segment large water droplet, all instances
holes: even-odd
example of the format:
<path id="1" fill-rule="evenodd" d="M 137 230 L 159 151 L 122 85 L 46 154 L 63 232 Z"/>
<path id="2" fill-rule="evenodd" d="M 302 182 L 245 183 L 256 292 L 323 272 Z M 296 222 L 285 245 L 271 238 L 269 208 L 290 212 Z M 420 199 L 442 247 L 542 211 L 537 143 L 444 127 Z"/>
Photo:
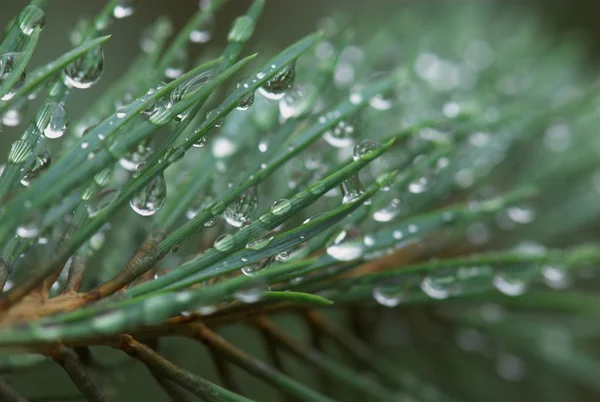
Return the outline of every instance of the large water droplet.
<path id="1" fill-rule="evenodd" d="M 22 33 L 28 36 L 32 34 L 35 28 L 39 27 L 41 31 L 45 26 L 46 19 L 43 10 L 38 7 L 34 5 L 28 5 L 21 11 L 18 17 L 18 21 L 19 27 Z"/>
<path id="2" fill-rule="evenodd" d="M 32 145 L 24 140 L 17 140 L 11 144 L 11 146 L 8 157 L 8 162 L 17 164 L 26 162 L 26 161 L 29 156 L 33 151 Z"/>
<path id="3" fill-rule="evenodd" d="M 24 56 L 24 53 L 11 52 L 0 55 L 0 86 L 4 84 L 4 82 L 12 72 L 14 68 L 15 64 L 17 64 L 19 58 Z M 17 91 L 22 87 L 24 83 L 26 78 L 26 73 L 24 69 L 18 80 L 9 88 L 8 92 L 1 97 L 0 100 L 8 100 L 12 99 Z"/>
<path id="4" fill-rule="evenodd" d="M 442 300 L 459 293 L 461 289 L 460 284 L 456 276 L 456 269 L 451 267 L 446 268 L 439 268 L 425 276 L 421 283 L 421 290 L 433 299 Z"/>
<path id="5" fill-rule="evenodd" d="M 239 110 L 246 110 L 251 107 L 254 102 L 255 96 L 254 92 L 252 92 L 249 94 L 240 101 L 236 108 Z M 238 83 L 236 88 L 240 88 L 243 84 Z"/>
<path id="6" fill-rule="evenodd" d="M 241 289 L 236 290 L 234 293 L 235 298 L 244 303 L 255 303 L 259 301 L 262 297 L 268 293 L 270 289 L 268 285 L 261 281 L 257 281 L 252 283 Z"/>
<path id="7" fill-rule="evenodd" d="M 285 199 L 281 199 L 279 200 L 274 202 L 273 207 L 272 205 L 271 212 L 275 215 L 283 215 L 287 213 L 291 210 L 292 206 L 291 202 L 289 200 Z"/>
<path id="8" fill-rule="evenodd" d="M 224 116 L 218 116 L 214 122 L 214 127 L 219 128 L 224 124 Z M 210 120 L 214 119 L 218 112 L 216 109 L 208 112 L 206 116 L 206 120 Z"/>
<path id="9" fill-rule="evenodd" d="M 119 160 L 119 164 L 124 168 L 129 171 L 136 171 L 140 164 L 144 163 L 152 154 L 153 150 L 151 146 L 151 139 L 147 139 L 136 145 L 135 149 L 131 151 L 126 154 Z"/>
<path id="10" fill-rule="evenodd" d="M 126 18 L 130 16 L 134 13 L 136 4 L 136 0 L 119 0 L 115 6 L 113 10 L 113 16 L 118 19 Z"/>
<path id="11" fill-rule="evenodd" d="M 207 143 L 207 139 L 205 136 L 201 136 L 196 142 L 192 144 L 193 147 L 200 148 L 205 147 L 203 146 Z"/>
<path id="12" fill-rule="evenodd" d="M 339 261 L 351 261 L 360 258 L 364 249 L 364 236 L 361 229 L 353 225 L 348 225 L 328 244 L 326 250 L 329 255 Z"/>
<path id="13" fill-rule="evenodd" d="M 550 126 L 545 133 L 543 139 L 543 143 L 546 148 L 552 152 L 558 153 L 566 151 L 569 147 L 571 143 L 571 131 L 568 125 L 556 123 Z"/>
<path id="14" fill-rule="evenodd" d="M 407 299 L 409 288 L 419 279 L 414 275 L 404 275 L 399 277 L 387 280 L 377 284 L 373 287 L 372 294 L 375 301 L 381 305 L 387 307 L 395 307 Z"/>
<path id="15" fill-rule="evenodd" d="M 253 276 L 257 274 L 262 268 L 263 267 L 259 264 L 251 264 L 241 268 L 241 271 L 244 275 L 249 276 Z"/>
<path id="16" fill-rule="evenodd" d="M 70 64 L 64 69 L 64 80 L 67 85 L 75 88 L 82 89 L 90 88 L 92 86 L 99 80 L 103 72 L 104 66 L 104 57 L 102 45 L 98 45 Z"/>
<path id="17" fill-rule="evenodd" d="M 274 236 L 270 235 L 267 235 L 267 236 L 253 240 L 247 243 L 246 247 L 247 249 L 256 250 L 260 250 L 267 246 L 273 240 Z"/>
<path id="18" fill-rule="evenodd" d="M 378 141 L 370 140 L 364 140 L 355 145 L 353 152 L 353 160 L 357 161 L 364 158 L 369 154 L 374 151 L 378 149 L 382 146 Z"/>
<path id="19" fill-rule="evenodd" d="M 354 140 L 353 135 L 355 130 L 354 125 L 346 121 L 342 120 L 337 123 L 335 127 L 324 132 L 323 137 L 328 144 L 334 147 L 338 148 L 342 148 L 347 147 L 353 144 Z"/>
<path id="20" fill-rule="evenodd" d="M 388 205 L 383 208 L 376 210 L 373 214 L 373 219 L 378 222 L 388 222 L 394 219 L 400 214 L 401 210 L 401 204 L 399 199 L 395 198 L 390 201 Z"/>
<path id="21" fill-rule="evenodd" d="M 222 234 L 215 240 L 214 244 L 214 248 L 219 251 L 224 252 L 228 251 L 232 249 L 234 245 L 234 239 L 232 235 L 228 234 Z"/>
<path id="22" fill-rule="evenodd" d="M 130 200 L 130 205 L 133 210 L 140 215 L 145 216 L 150 216 L 155 214 L 165 204 L 167 193 L 166 183 L 162 173 L 160 173 L 150 181 L 150 183 L 146 186 Z"/>
<path id="23" fill-rule="evenodd" d="M 523 206 L 512 206 L 507 208 L 506 212 L 509 218 L 516 223 L 526 224 L 532 222 L 535 217 L 535 213 L 533 209 L 529 207 Z"/>
<path id="24" fill-rule="evenodd" d="M 67 112 L 63 104 L 58 102 L 52 102 L 52 101 L 44 104 L 37 114 L 36 119 L 36 124 L 39 130 L 48 138 L 52 139 L 61 137 L 67 129 L 68 121 L 68 117 Z"/>
<path id="25" fill-rule="evenodd" d="M 360 197 L 364 194 L 364 189 L 357 174 L 355 174 L 342 182 L 341 186 L 343 195 L 342 201 L 344 204 L 349 203 L 354 201 Z"/>
<path id="26" fill-rule="evenodd" d="M 17 236 L 18 236 L 24 239 L 29 239 L 37 237 L 40 233 L 40 229 L 38 225 L 35 223 L 27 223 L 17 227 L 16 232 Z"/>
<path id="27" fill-rule="evenodd" d="M 91 218 L 96 215 L 103 209 L 111 203 L 116 197 L 118 193 L 117 189 L 108 188 L 102 190 L 89 199 L 87 207 L 88 214 Z"/>
<path id="28" fill-rule="evenodd" d="M 208 42 L 211 38 L 212 34 L 210 33 L 214 30 L 215 21 L 212 14 L 205 19 L 194 29 L 190 33 L 189 39 L 193 43 L 201 44 Z"/>
<path id="29" fill-rule="evenodd" d="M 6 111 L 2 116 L 1 122 L 6 126 L 13 127 L 18 126 L 21 122 L 24 112 L 21 108 L 17 107 L 12 107 Z"/>
<path id="30" fill-rule="evenodd" d="M 285 120 L 298 116 L 307 111 L 307 109 L 310 105 L 310 100 L 305 87 L 300 85 L 285 94 L 285 96 L 279 101 L 279 109 L 281 117 Z"/>
<path id="31" fill-rule="evenodd" d="M 212 151 L 213 155 L 217 158 L 226 158 L 235 154 L 238 148 L 237 144 L 228 138 L 224 136 L 217 136 L 212 142 Z"/>
<path id="32" fill-rule="evenodd" d="M 555 265 L 545 265 L 541 270 L 543 278 L 544 283 L 549 287 L 553 289 L 564 289 L 570 286 L 572 281 L 568 274 L 568 272 L 566 268 L 562 266 L 554 264 Z"/>
<path id="33" fill-rule="evenodd" d="M 266 98 L 274 100 L 279 100 L 283 98 L 286 92 L 292 87 L 295 77 L 295 64 L 290 64 L 284 68 L 273 77 L 266 82 L 263 86 L 259 88 L 259 92 Z"/>
<path id="34" fill-rule="evenodd" d="M 515 265 L 498 269 L 493 277 L 492 283 L 499 291 L 509 296 L 518 296 L 522 294 L 526 291 L 528 284 L 536 270 L 531 266 L 524 264 L 520 265 Z"/>
<path id="35" fill-rule="evenodd" d="M 250 220 L 251 216 L 256 210 L 258 206 L 258 199 L 257 192 L 255 187 L 250 187 L 241 194 L 237 199 L 227 206 L 223 214 L 223 216 L 228 224 L 235 227 L 241 227 L 242 224 Z"/>
<path id="36" fill-rule="evenodd" d="M 199 89 L 207 83 L 212 77 L 212 71 L 206 71 L 201 73 L 187 79 L 185 81 L 174 88 L 170 95 L 170 99 L 173 104 L 177 103 L 183 99 L 188 98 L 191 94 Z"/>
<path id="37" fill-rule="evenodd" d="M 46 146 L 44 146 L 37 155 L 33 164 L 23 177 L 21 180 L 21 184 L 25 186 L 29 186 L 33 180 L 37 178 L 42 173 L 50 167 L 51 161 L 51 156 Z"/>
<path id="38" fill-rule="evenodd" d="M 430 183 L 429 178 L 425 177 L 427 176 L 422 176 L 417 178 L 410 183 L 408 187 L 409 191 L 414 194 L 420 194 L 425 192 L 429 189 Z"/>
<path id="39" fill-rule="evenodd" d="M 181 51 L 175 53 L 169 65 L 165 68 L 164 75 L 167 78 L 173 80 L 179 78 L 184 72 L 186 68 L 187 62 L 187 55 L 185 51 L 181 50 Z"/>

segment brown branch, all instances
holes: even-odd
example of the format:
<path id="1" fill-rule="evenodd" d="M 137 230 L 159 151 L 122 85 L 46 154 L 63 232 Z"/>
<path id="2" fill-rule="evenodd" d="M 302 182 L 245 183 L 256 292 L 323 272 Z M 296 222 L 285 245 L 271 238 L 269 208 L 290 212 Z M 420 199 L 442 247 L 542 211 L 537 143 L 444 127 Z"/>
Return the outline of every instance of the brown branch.
<path id="1" fill-rule="evenodd" d="M 87 265 L 86 259 L 81 255 L 76 253 L 73 257 L 68 271 L 68 275 L 67 282 L 65 288 L 62 293 L 67 294 L 77 293 L 80 289 L 82 284 L 83 278 L 84 273 Z"/>
<path id="2" fill-rule="evenodd" d="M 0 401 L 7 402 L 28 402 L 28 400 L 18 394 L 10 385 L 0 378 Z"/>
<path id="3" fill-rule="evenodd" d="M 354 336 L 348 332 L 340 329 L 335 326 L 327 319 L 323 318 L 321 314 L 313 310 L 308 310 L 304 314 L 313 327 L 329 337 L 349 355 L 353 357 L 363 365 L 371 368 L 373 372 L 377 373 L 386 384 L 393 387 L 397 386 L 398 380 L 396 374 L 400 371 L 396 368 L 388 370 L 382 369 L 381 365 L 387 364 L 383 360 L 373 355 L 373 350 L 366 345 L 361 339 Z M 380 365 L 374 364 L 375 359 L 379 361 Z"/>
<path id="4" fill-rule="evenodd" d="M 313 401 L 317 400 L 324 401 L 329 399 L 300 384 L 263 362 L 255 358 L 246 352 L 236 347 L 201 323 L 192 323 L 188 325 L 189 336 L 203 343 L 209 348 L 215 349 L 228 360 L 255 376 L 292 396 L 308 401 Z"/>
<path id="5" fill-rule="evenodd" d="M 152 252 L 156 245 L 164 239 L 166 233 L 160 232 L 152 232 L 145 240 L 134 255 L 128 262 L 124 269 L 108 281 L 98 286 L 88 293 L 85 297 L 90 301 L 99 300 L 116 292 L 130 284 L 137 278 L 153 268 L 155 264 L 159 261 L 162 256 Z"/>
<path id="6" fill-rule="evenodd" d="M 95 384 L 78 362 L 75 353 L 71 350 L 63 346 L 55 347 L 51 352 L 51 356 L 67 373 L 75 385 L 87 400 L 91 402 L 105 402 L 107 400 L 103 393 Z"/>
<path id="7" fill-rule="evenodd" d="M 178 367 L 171 362 L 164 358 L 147 346 L 137 341 L 129 335 L 125 334 L 112 339 L 111 346 L 121 350 L 143 363 L 158 374 L 165 377 L 195 395 L 203 399 L 210 400 L 221 400 L 220 395 L 235 395 L 240 400 L 245 399 L 211 383 L 185 370 Z"/>
<path id="8" fill-rule="evenodd" d="M 152 368 L 148 367 L 151 374 L 164 391 L 170 398 L 172 402 L 188 402 L 189 400 L 183 389 L 181 389 L 178 385 L 167 379 L 156 370 Z"/>
<path id="9" fill-rule="evenodd" d="M 225 387 L 238 394 L 242 394 L 241 389 L 235 379 L 233 373 L 231 366 L 228 362 L 224 360 L 220 354 L 214 349 L 209 349 L 213 363 Z"/>

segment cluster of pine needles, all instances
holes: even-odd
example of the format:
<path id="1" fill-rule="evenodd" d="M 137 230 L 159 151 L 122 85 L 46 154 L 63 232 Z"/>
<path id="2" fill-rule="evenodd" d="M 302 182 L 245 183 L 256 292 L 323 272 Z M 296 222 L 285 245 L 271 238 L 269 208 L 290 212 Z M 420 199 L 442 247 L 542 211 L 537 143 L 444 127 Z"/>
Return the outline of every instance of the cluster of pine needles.
<path id="1" fill-rule="evenodd" d="M 21 135 L 11 144 L 0 180 L 0 401 L 116 400 L 128 388 L 136 400 L 213 401 L 285 400 L 320 401 L 592 401 L 600 394 L 600 300 L 598 286 L 600 196 L 598 86 L 579 41 L 551 39 L 533 16 L 520 11 L 503 18 L 487 2 L 449 3 L 436 18 L 427 8 L 400 7 L 386 24 L 374 23 L 358 36 L 353 22 L 341 14 L 324 18 L 318 29 L 278 53 L 262 44 L 249 56 L 246 44 L 260 23 L 265 0 L 255 0 L 231 25 L 223 50 L 212 45 L 215 16 L 225 0 L 204 1 L 178 33 L 164 16 L 140 33 L 140 52 L 115 82 L 103 81 L 104 46 L 112 46 L 109 30 L 135 12 L 134 1 L 109 0 L 92 20 L 81 19 L 70 35 L 73 48 L 45 65 L 29 66 L 46 23 L 44 8 L 62 6 L 47 0 L 31 0 L 8 25 L 0 46 L 0 123 Z M 68 116 L 70 95 L 100 83 L 107 89 L 80 116 Z M 30 383 L 60 374 L 61 367 L 74 386 L 37 391 Z M 148 368 L 142 383 L 128 379 L 132 364 Z M 192 365 L 177 362 L 198 348 L 207 352 Z"/>

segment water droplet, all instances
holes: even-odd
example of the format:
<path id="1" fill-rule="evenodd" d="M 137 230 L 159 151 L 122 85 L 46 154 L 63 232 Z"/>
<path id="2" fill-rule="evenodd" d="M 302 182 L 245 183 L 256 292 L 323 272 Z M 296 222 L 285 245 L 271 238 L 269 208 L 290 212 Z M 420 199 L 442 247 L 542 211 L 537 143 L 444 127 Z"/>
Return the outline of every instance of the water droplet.
<path id="1" fill-rule="evenodd" d="M 480 245 L 485 244 L 490 241 L 492 235 L 488 227 L 485 223 L 480 222 L 476 222 L 469 225 L 466 230 L 466 235 L 467 239 L 471 244 Z"/>
<path id="2" fill-rule="evenodd" d="M 204 147 L 204 146 L 207 142 L 207 137 L 203 136 L 201 136 L 196 142 L 192 144 L 193 147 L 200 148 Z"/>
<path id="3" fill-rule="evenodd" d="M 258 199 L 257 192 L 255 187 L 250 187 L 241 194 L 237 199 L 227 206 L 223 214 L 223 216 L 228 224 L 235 227 L 241 227 L 243 223 L 249 221 L 251 216 L 256 210 L 258 206 Z"/>
<path id="4" fill-rule="evenodd" d="M 401 210 L 401 204 L 399 199 L 395 198 L 390 201 L 388 205 L 381 209 L 377 210 L 373 213 L 373 219 L 378 222 L 388 222 L 394 219 L 400 214 Z"/>
<path id="5" fill-rule="evenodd" d="M 169 65 L 165 68 L 164 75 L 167 78 L 173 80 L 178 78 L 184 73 L 187 63 L 187 56 L 186 51 L 182 50 L 175 53 L 172 58 Z"/>
<path id="6" fill-rule="evenodd" d="M 437 300 L 442 300 L 459 293 L 461 289 L 460 286 L 460 282 L 457 280 L 455 268 L 450 267 L 446 268 L 439 268 L 425 276 L 421 283 L 421 290 L 430 297 Z"/>
<path id="7" fill-rule="evenodd" d="M 68 86 L 80 89 L 87 89 L 94 85 L 100 78 L 103 72 L 104 66 L 104 57 L 102 45 L 98 45 L 70 64 L 64 69 L 64 81 Z"/>
<path id="8" fill-rule="evenodd" d="M 37 224 L 33 223 L 27 223 L 17 227 L 16 232 L 17 236 L 18 236 L 24 239 L 29 239 L 37 237 L 40 233 L 40 229 Z"/>
<path id="9" fill-rule="evenodd" d="M 134 13 L 136 4 L 135 0 L 119 0 L 115 6 L 113 10 L 113 16 L 118 19 L 126 18 L 130 16 Z"/>
<path id="10" fill-rule="evenodd" d="M 170 99 L 173 105 L 174 104 L 179 102 L 183 99 L 185 99 L 191 96 L 191 94 L 198 90 L 206 84 L 212 77 L 212 72 L 209 70 L 196 75 L 191 77 L 187 79 L 183 82 L 175 87 L 172 91 L 170 95 Z"/>
<path id="11" fill-rule="evenodd" d="M 224 118 L 223 116 L 219 116 L 214 122 L 214 127 L 219 128 L 224 124 Z M 217 114 L 217 110 L 212 110 L 208 112 L 206 116 L 206 120 L 210 120 L 214 118 Z"/>
<path id="12" fill-rule="evenodd" d="M 310 106 L 310 99 L 306 94 L 307 90 L 304 86 L 300 85 L 287 92 L 283 98 L 279 101 L 279 109 L 281 117 L 285 120 L 290 118 L 297 117 L 306 112 L 308 107 Z"/>
<path id="13" fill-rule="evenodd" d="M 342 182 L 341 186 L 343 195 L 342 201 L 344 204 L 349 203 L 354 201 L 360 197 L 364 194 L 364 189 L 360 181 L 359 177 L 355 174 Z"/>
<path id="14" fill-rule="evenodd" d="M 24 56 L 24 53 L 8 52 L 0 55 L 0 85 L 3 85 L 4 82 L 12 72 L 15 66 L 19 61 L 18 59 Z M 17 81 L 9 89 L 7 93 L 3 95 L 0 99 L 4 101 L 12 99 L 17 91 L 24 85 L 26 77 L 26 73 L 24 69 Z"/>
<path id="15" fill-rule="evenodd" d="M 353 134 L 355 130 L 354 125 L 346 121 L 342 120 L 337 123 L 335 127 L 324 132 L 323 137 L 328 144 L 334 147 L 338 148 L 342 148 L 347 147 L 353 144 L 354 142 Z"/>
<path id="16" fill-rule="evenodd" d="M 260 250 L 267 246 L 273 240 L 274 236 L 270 235 L 267 235 L 267 236 L 257 239 L 251 241 L 247 243 L 246 247 L 247 249 L 256 250 Z"/>
<path id="17" fill-rule="evenodd" d="M 370 153 L 376 150 L 381 148 L 382 144 L 377 141 L 371 140 L 364 140 L 355 145 L 353 153 L 353 160 L 357 161 L 366 157 Z"/>
<path id="18" fill-rule="evenodd" d="M 26 162 L 27 159 L 33 150 L 32 145 L 27 142 L 28 141 L 22 140 L 17 140 L 11 144 L 11 146 L 8 157 L 8 162 L 11 163 L 17 164 Z"/>
<path id="19" fill-rule="evenodd" d="M 571 142 L 571 131 L 568 125 L 562 124 L 557 123 L 550 126 L 546 131 L 544 135 L 543 140 L 544 145 L 549 151 L 553 152 L 558 153 L 566 151 L 569 147 Z"/>
<path id="20" fill-rule="evenodd" d="M 430 180 L 425 176 L 424 176 L 417 178 L 410 183 L 408 187 L 409 191 L 414 194 L 420 194 L 426 192 L 429 188 L 430 184 Z"/>
<path id="21" fill-rule="evenodd" d="M 327 254 L 339 261 L 351 261 L 360 258 L 364 249 L 364 239 L 362 230 L 354 225 L 347 225 L 327 246 Z"/>
<path id="22" fill-rule="evenodd" d="M 254 102 L 255 96 L 254 92 L 252 92 L 249 94 L 240 101 L 237 107 L 238 110 L 246 110 L 251 107 Z M 239 88 L 242 86 L 239 82 L 236 87 Z"/>
<path id="23" fill-rule="evenodd" d="M 216 219 L 217 218 L 213 216 L 208 218 L 207 218 L 203 225 L 205 227 L 213 227 L 215 226 L 217 221 Z"/>
<path id="24" fill-rule="evenodd" d="M 87 207 L 88 214 L 91 218 L 96 215 L 103 209 L 111 203 L 116 197 L 118 193 L 117 189 L 108 188 L 100 191 L 91 198 L 89 199 Z"/>
<path id="25" fill-rule="evenodd" d="M 480 40 L 472 40 L 467 46 L 465 50 L 464 58 L 468 65 L 478 70 L 482 70 L 488 67 L 493 63 L 494 57 L 494 52 L 487 42 Z"/>
<path id="26" fill-rule="evenodd" d="M 526 291 L 529 282 L 532 278 L 535 271 L 531 266 L 524 264 L 520 265 L 515 265 L 498 269 L 493 277 L 492 283 L 499 291 L 509 296 L 518 296 L 522 294 Z"/>
<path id="27" fill-rule="evenodd" d="M 42 173 L 50 167 L 51 161 L 51 156 L 46 146 L 43 147 L 38 154 L 35 159 L 32 165 L 26 173 L 21 180 L 21 184 L 26 187 L 30 185 L 32 181 L 38 177 Z"/>
<path id="28" fill-rule="evenodd" d="M 232 249 L 234 245 L 234 239 L 232 235 L 228 234 L 223 234 L 218 237 L 217 238 L 214 243 L 214 248 L 219 251 L 224 252 L 228 251 Z"/>
<path id="29" fill-rule="evenodd" d="M 215 23 L 214 24 L 214 19 L 213 15 L 208 15 L 208 17 L 203 20 L 196 28 L 191 31 L 189 39 L 193 43 L 199 44 L 206 43 L 210 40 L 212 36 L 211 32 L 213 31 Z"/>
<path id="30" fill-rule="evenodd" d="M 255 303 L 259 301 L 262 297 L 268 293 L 270 289 L 268 285 L 261 281 L 257 281 L 252 283 L 241 289 L 236 290 L 234 293 L 235 298 L 244 303 Z"/>
<path id="31" fill-rule="evenodd" d="M 291 202 L 289 200 L 285 199 L 281 199 L 279 200 L 274 202 L 273 207 L 272 205 L 271 212 L 275 215 L 283 215 L 287 213 L 291 210 L 292 206 Z"/>
<path id="32" fill-rule="evenodd" d="M 63 104 L 58 102 L 52 102 L 52 101 L 44 104 L 37 114 L 36 117 L 36 124 L 39 130 L 48 138 L 52 139 L 61 137 L 67 129 L 68 121 L 68 117 L 67 112 Z"/>
<path id="33" fill-rule="evenodd" d="M 570 286 L 572 282 L 565 267 L 557 265 L 544 265 L 541 270 L 542 274 L 544 283 L 549 287 L 553 289 L 564 289 Z"/>
<path id="34" fill-rule="evenodd" d="M 373 287 L 372 294 L 375 301 L 381 305 L 387 307 L 395 307 L 407 299 L 409 288 L 418 281 L 418 276 L 407 274 L 409 275 L 403 275 L 395 278 L 389 279 L 377 284 Z"/>
<path id="35" fill-rule="evenodd" d="M 44 29 L 46 20 L 43 10 L 38 7 L 34 5 L 28 5 L 21 11 L 18 17 L 19 28 L 24 35 L 30 36 L 33 32 L 36 27 L 39 27 L 41 31 Z"/>
<path id="36" fill-rule="evenodd" d="M 269 140 L 264 138 L 259 141 L 258 148 L 261 153 L 265 153 L 268 149 L 269 144 Z"/>
<path id="37" fill-rule="evenodd" d="M 350 94 L 349 99 L 350 103 L 357 105 L 361 103 L 363 98 L 362 99 L 362 95 L 358 92 L 354 92 Z"/>
<path id="38" fill-rule="evenodd" d="M 459 105 L 455 102 L 449 102 L 445 103 L 442 109 L 442 112 L 446 118 L 456 118 L 460 113 L 461 109 Z"/>
<path id="39" fill-rule="evenodd" d="M 212 151 L 213 155 L 217 158 L 226 158 L 236 153 L 237 149 L 237 144 L 226 137 L 222 136 L 217 136 L 212 142 Z"/>
<path id="40" fill-rule="evenodd" d="M 257 274 L 262 268 L 263 267 L 259 264 L 251 264 L 242 268 L 241 267 L 241 271 L 244 275 L 249 276 L 253 276 Z"/>
<path id="41" fill-rule="evenodd" d="M 130 205 L 133 210 L 140 215 L 145 216 L 150 216 L 155 214 L 165 204 L 167 193 L 166 183 L 162 173 L 160 173 L 150 181 L 150 183 L 146 186 L 130 200 Z"/>
<path id="42" fill-rule="evenodd" d="M 533 209 L 528 207 L 522 206 L 510 206 L 506 211 L 509 218 L 516 223 L 526 224 L 532 222 L 535 217 L 535 213 Z"/>
<path id="43" fill-rule="evenodd" d="M 511 354 L 504 353 L 497 356 L 496 365 L 496 371 L 499 377 L 503 378 L 509 381 L 520 381 L 524 379 L 525 373 L 525 365 L 522 359 L 516 356 Z"/>
<path id="44" fill-rule="evenodd" d="M 144 99 L 149 100 L 147 99 L 152 99 L 149 103 L 148 101 L 146 108 L 142 110 L 142 113 L 146 115 L 152 115 L 156 109 L 161 109 L 166 108 L 167 103 L 167 99 L 163 96 L 156 99 L 151 98 L 156 92 L 163 89 L 166 85 L 163 81 L 155 87 L 148 90 Z"/>
<path id="45" fill-rule="evenodd" d="M 24 111 L 17 107 L 12 107 L 6 111 L 2 116 L 2 123 L 6 126 L 13 127 L 18 126 L 21 122 L 23 115 Z"/>
<path id="46" fill-rule="evenodd" d="M 135 149 L 129 152 L 119 160 L 119 164 L 125 169 L 129 171 L 134 171 L 138 170 L 139 165 L 143 163 L 151 156 L 153 152 L 150 139 L 147 139 L 136 145 Z"/>
<path id="47" fill-rule="evenodd" d="M 259 88 L 259 92 L 266 98 L 274 100 L 279 100 L 283 98 L 286 92 L 292 87 L 295 77 L 295 64 L 290 64 L 284 68 L 273 77 L 266 82 L 263 86 Z"/>

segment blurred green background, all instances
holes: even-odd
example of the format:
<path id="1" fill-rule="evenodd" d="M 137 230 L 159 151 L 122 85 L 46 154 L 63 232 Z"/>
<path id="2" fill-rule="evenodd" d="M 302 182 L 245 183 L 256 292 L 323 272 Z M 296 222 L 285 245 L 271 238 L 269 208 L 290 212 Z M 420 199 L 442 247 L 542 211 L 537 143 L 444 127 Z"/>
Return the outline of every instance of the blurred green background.
<path id="1" fill-rule="evenodd" d="M 411 2 L 403 0 L 270 0 L 262 18 L 247 54 L 257 49 L 256 43 L 260 41 L 262 50 L 266 43 L 275 48 L 285 45 L 314 29 L 321 17 L 341 9 L 349 13 L 355 24 L 357 32 L 367 36 L 370 27 L 385 21 L 394 13 L 399 13 Z M 137 9 L 133 16 L 114 24 L 109 30 L 113 38 L 105 45 L 105 69 L 103 77 L 97 85 L 86 91 L 74 91 L 68 105 L 70 116 L 78 116 L 96 95 L 103 91 L 105 83 L 109 83 L 124 71 L 133 54 L 137 53 L 140 31 L 161 15 L 168 15 L 177 31 L 198 6 L 198 0 L 139 0 Z M 582 40 L 589 41 L 590 56 L 598 55 L 600 48 L 600 26 L 598 22 L 600 2 L 588 0 L 497 0 L 494 5 L 501 9 L 515 6 L 534 9 L 550 34 L 561 35 L 581 34 Z M 80 16 L 92 17 L 103 5 L 103 0 L 52 0 L 47 10 L 46 27 L 32 61 L 34 67 L 56 57 L 69 49 L 68 34 Z M 49 363 L 25 376 L 7 376 L 7 380 L 29 397 L 57 395 L 56 400 L 67 400 L 66 395 L 77 395 L 76 391 L 63 371 Z M 166 397 L 140 364 L 133 362 L 126 376 L 118 375 L 121 384 L 128 383 L 119 394 L 117 401 L 166 401 Z M 210 379 L 217 379 L 212 371 L 211 357 L 200 347 L 183 340 L 169 340 L 162 350 L 165 355 L 184 367 Z M 231 21 L 249 6 L 251 0 L 230 0 L 217 16 L 215 33 L 211 42 L 197 47 L 196 51 L 208 51 L 221 48 Z M 0 0 L 0 26 L 5 26 L 27 2 L 17 0 Z M 238 327 L 231 327 L 224 334 L 231 340 L 243 340 L 244 347 L 252 349 L 261 348 L 260 340 Z M 0 127 L 0 163 L 6 160 L 8 146 L 20 133 L 20 127 Z M 259 390 L 260 400 L 273 400 L 275 396 L 272 390 L 240 372 L 241 379 Z M 97 353 L 107 361 L 118 359 L 111 350 L 100 349 Z M 439 1 L 430 0 L 426 6 L 431 13 L 439 12 Z M 300 376 L 310 374 L 302 372 L 302 367 L 296 367 L 291 370 Z M 294 322 L 289 322 L 289 326 L 299 328 Z"/>

